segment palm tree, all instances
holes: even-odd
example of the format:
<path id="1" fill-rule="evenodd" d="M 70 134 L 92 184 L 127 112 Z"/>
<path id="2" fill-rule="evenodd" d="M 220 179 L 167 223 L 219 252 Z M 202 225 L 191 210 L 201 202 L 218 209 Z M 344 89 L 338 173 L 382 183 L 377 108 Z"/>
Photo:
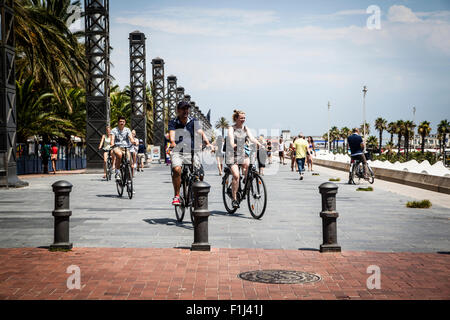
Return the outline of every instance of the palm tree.
<path id="1" fill-rule="evenodd" d="M 387 129 L 387 121 L 384 119 L 380 117 L 375 120 L 375 128 L 378 132 L 379 130 L 379 152 L 381 155 L 382 143 L 382 137 L 383 131 Z"/>
<path id="2" fill-rule="evenodd" d="M 370 133 L 370 124 L 366 122 L 365 126 L 366 130 L 365 128 L 365 134 L 368 136 Z M 360 133 L 363 134 L 364 134 L 364 124 L 361 124 L 360 129 Z"/>
<path id="3" fill-rule="evenodd" d="M 28 0 L 16 0 L 15 5 L 15 32 L 17 59 L 17 74 L 24 73 L 35 78 L 36 84 L 42 88 L 50 88 L 57 101 L 64 104 L 70 111 L 72 107 L 66 87 L 83 87 L 85 81 L 86 59 L 83 45 L 78 40 L 82 33 L 72 33 L 68 26 L 69 19 L 68 8 L 71 4 L 70 0 L 48 0 L 44 1 Z M 80 1 L 74 1 L 73 5 L 80 6 Z"/>
<path id="4" fill-rule="evenodd" d="M 328 132 L 324 133 L 326 134 L 323 134 L 322 138 L 325 142 L 325 146 L 324 144 L 325 150 L 328 150 Z"/>
<path id="5" fill-rule="evenodd" d="M 431 131 L 430 122 L 426 121 L 423 121 L 418 127 L 418 133 L 421 137 L 422 138 L 421 143 L 421 152 L 424 153 L 425 145 L 425 138 L 429 135 Z"/>
<path id="6" fill-rule="evenodd" d="M 410 139 L 411 136 L 414 135 L 414 129 L 416 126 L 412 121 L 408 120 L 404 122 L 404 128 L 405 144 L 406 156 L 408 160 L 409 155 Z"/>
<path id="7" fill-rule="evenodd" d="M 217 129 L 221 129 L 222 131 L 222 137 L 224 137 L 224 130 L 228 128 L 229 127 L 229 123 L 225 117 L 222 117 L 216 122 L 215 127 Z"/>
<path id="8" fill-rule="evenodd" d="M 16 81 L 16 98 L 17 130 L 18 142 L 26 142 L 28 137 L 35 136 L 41 136 L 45 142 L 55 138 L 65 138 L 65 131 L 73 127 L 70 121 L 60 117 L 56 114 L 51 106 L 54 95 L 49 92 L 39 92 L 35 85 L 35 80 L 29 76 L 28 79 Z"/>
<path id="9" fill-rule="evenodd" d="M 392 153 L 393 147 L 394 149 L 394 144 L 392 142 L 388 142 L 385 146 L 385 148 L 387 152 L 388 155 L 391 155 Z"/>
<path id="10" fill-rule="evenodd" d="M 446 118 L 440 122 L 437 129 L 440 139 L 440 152 L 441 152 L 445 151 L 446 145 L 446 137 L 447 133 L 450 133 L 450 125 Z"/>
<path id="11" fill-rule="evenodd" d="M 339 129 L 335 126 L 333 126 L 330 131 L 330 138 L 333 143 L 333 152 L 336 151 L 336 146 L 338 138 L 339 140 L 340 133 Z"/>
<path id="12" fill-rule="evenodd" d="M 124 116 L 127 120 L 127 122 L 130 122 L 131 111 L 131 104 L 129 92 L 125 88 L 122 92 L 117 85 L 112 87 L 110 91 L 110 96 L 111 118 L 111 127 L 117 126 L 117 122 L 118 116 Z"/>
<path id="13" fill-rule="evenodd" d="M 377 137 L 372 135 L 367 138 L 367 145 L 368 149 L 370 149 L 375 150 L 378 146 L 378 142 Z"/>
<path id="14" fill-rule="evenodd" d="M 393 137 L 395 133 L 396 135 L 397 130 L 397 126 L 396 122 L 390 122 L 387 127 L 387 131 L 389 132 L 391 136 L 390 137 L 390 143 L 393 144 Z"/>
<path id="15" fill-rule="evenodd" d="M 346 142 L 348 137 L 352 134 L 352 130 L 347 127 L 343 127 L 342 129 L 341 127 L 340 134 L 341 138 L 344 140 L 343 145 L 344 152 L 346 155 L 348 147 L 348 145 L 346 149 Z"/>
<path id="16" fill-rule="evenodd" d="M 404 122 L 403 120 L 398 120 L 396 123 L 396 133 L 398 136 L 398 153 L 400 153 L 401 143 L 401 138 L 403 137 L 405 129 Z"/>

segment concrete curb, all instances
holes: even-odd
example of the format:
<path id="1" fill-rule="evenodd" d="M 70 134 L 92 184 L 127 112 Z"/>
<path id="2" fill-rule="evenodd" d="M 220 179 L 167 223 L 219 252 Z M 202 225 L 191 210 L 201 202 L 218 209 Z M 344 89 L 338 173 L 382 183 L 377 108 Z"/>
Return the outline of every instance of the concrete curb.
<path id="1" fill-rule="evenodd" d="M 372 168 L 376 179 L 379 179 L 411 186 L 447 194 L 450 194 L 450 178 L 446 177 L 441 177 L 425 174 L 380 168 Z M 345 163 L 327 160 L 314 159 L 314 163 L 318 165 L 342 171 L 349 172 L 349 164 Z"/>

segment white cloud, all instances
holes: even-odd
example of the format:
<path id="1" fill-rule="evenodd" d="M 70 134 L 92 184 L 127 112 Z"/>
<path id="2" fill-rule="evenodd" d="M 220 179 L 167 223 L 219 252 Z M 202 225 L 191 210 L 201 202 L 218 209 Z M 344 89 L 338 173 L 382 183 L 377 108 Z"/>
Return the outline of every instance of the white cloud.
<path id="1" fill-rule="evenodd" d="M 389 8 L 388 14 L 387 16 L 389 21 L 394 22 L 412 23 L 421 21 L 413 11 L 409 8 L 402 5 L 394 5 Z"/>
<path id="2" fill-rule="evenodd" d="M 248 27 L 249 28 L 275 22 L 279 19 L 274 11 L 243 10 L 222 8 L 216 9 L 207 9 L 187 7 L 169 7 L 158 10 L 149 12 L 144 15 L 140 13 L 134 14 L 132 18 L 115 18 L 117 23 L 132 25 L 138 27 L 149 27 L 155 30 L 173 34 L 186 35 L 219 36 L 227 36 L 246 32 Z"/>

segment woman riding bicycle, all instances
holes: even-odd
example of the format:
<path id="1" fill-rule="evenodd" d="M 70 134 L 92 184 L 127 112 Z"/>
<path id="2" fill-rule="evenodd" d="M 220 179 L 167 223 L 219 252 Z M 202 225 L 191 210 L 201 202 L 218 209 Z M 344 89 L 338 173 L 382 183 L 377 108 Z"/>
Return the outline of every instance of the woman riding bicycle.
<path id="1" fill-rule="evenodd" d="M 107 162 L 111 147 L 111 127 L 107 125 L 106 130 L 106 134 L 102 135 L 101 141 L 99 145 L 99 150 L 103 149 L 104 153 L 103 154 L 104 161 L 103 165 L 104 169 L 104 174 L 103 178 L 105 179 L 106 178 Z"/>
<path id="2" fill-rule="evenodd" d="M 237 200 L 236 195 L 239 185 L 240 177 L 239 166 L 241 166 L 243 170 L 243 175 L 245 178 L 250 162 L 249 156 L 245 149 L 246 140 L 256 144 L 261 148 L 265 147 L 255 139 L 249 129 L 244 125 L 246 118 L 245 112 L 235 109 L 232 118 L 235 125 L 228 127 L 228 134 L 226 150 L 227 165 L 230 169 L 233 177 L 232 182 L 232 197 L 233 199 L 232 204 L 233 208 L 239 208 L 239 203 Z"/>

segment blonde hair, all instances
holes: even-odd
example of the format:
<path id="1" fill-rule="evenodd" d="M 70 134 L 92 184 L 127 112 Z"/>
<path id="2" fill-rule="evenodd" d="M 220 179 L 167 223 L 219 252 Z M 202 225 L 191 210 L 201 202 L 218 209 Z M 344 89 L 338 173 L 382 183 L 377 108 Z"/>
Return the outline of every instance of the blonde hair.
<path id="1" fill-rule="evenodd" d="M 244 114 L 245 116 L 245 112 L 240 110 L 235 109 L 233 112 L 233 117 L 232 115 L 233 122 L 236 122 L 240 114 Z"/>

